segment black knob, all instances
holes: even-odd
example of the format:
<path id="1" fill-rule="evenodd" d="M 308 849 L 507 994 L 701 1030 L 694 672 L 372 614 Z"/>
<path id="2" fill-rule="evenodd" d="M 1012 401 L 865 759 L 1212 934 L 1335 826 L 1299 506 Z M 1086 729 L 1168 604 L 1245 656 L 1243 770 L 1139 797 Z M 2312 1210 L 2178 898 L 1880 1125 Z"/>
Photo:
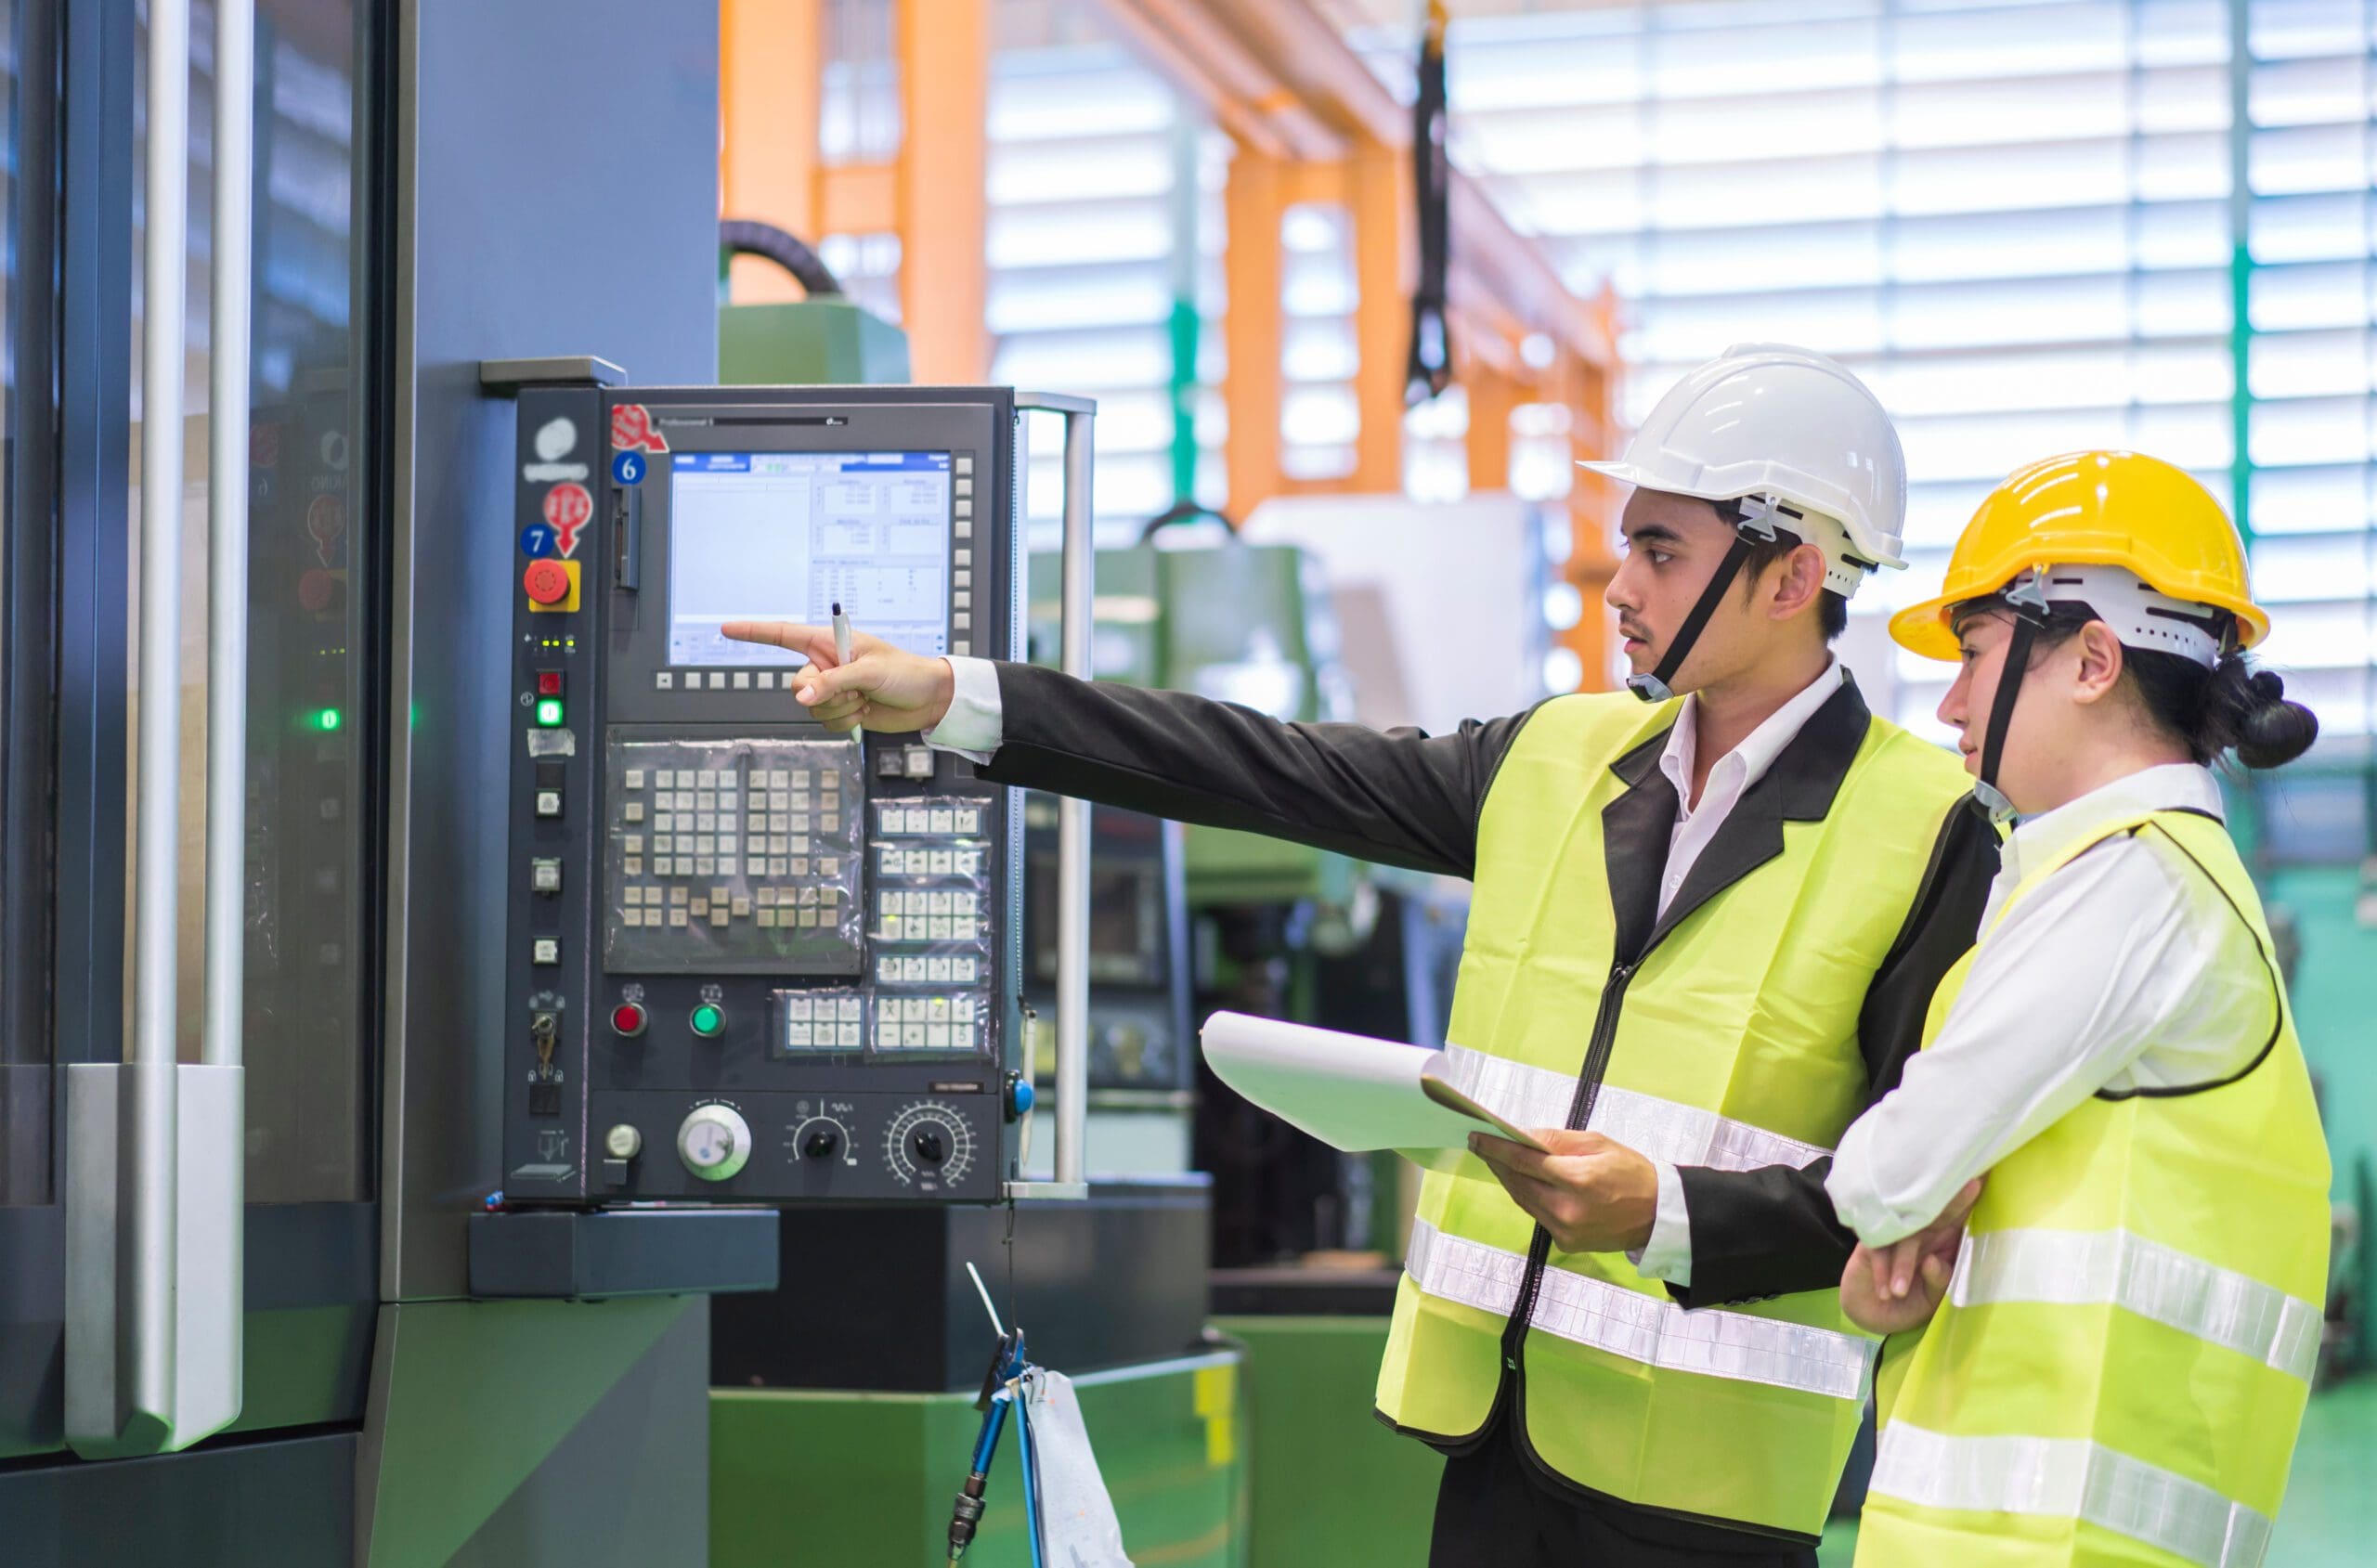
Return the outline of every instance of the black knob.
<path id="1" fill-rule="evenodd" d="M 802 1145 L 802 1153 L 808 1159 L 820 1160 L 833 1158 L 839 1148 L 839 1139 L 835 1131 L 821 1129 L 810 1134 Z"/>
<path id="2" fill-rule="evenodd" d="M 910 1142 L 911 1152 L 919 1163 L 933 1166 L 942 1163 L 948 1157 L 948 1141 L 942 1131 L 930 1127 L 917 1130 L 912 1136 Z"/>

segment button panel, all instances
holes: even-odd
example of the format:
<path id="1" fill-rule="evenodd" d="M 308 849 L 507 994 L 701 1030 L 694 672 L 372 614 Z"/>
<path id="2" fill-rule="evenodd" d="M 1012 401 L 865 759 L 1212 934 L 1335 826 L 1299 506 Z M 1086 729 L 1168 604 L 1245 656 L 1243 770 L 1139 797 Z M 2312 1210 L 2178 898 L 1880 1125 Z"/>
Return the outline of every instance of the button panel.
<path id="1" fill-rule="evenodd" d="M 876 996 L 871 1043 L 877 1053 L 945 1052 L 969 1054 L 988 1048 L 987 1030 L 979 1026 L 991 1016 L 993 963 L 988 915 L 991 814 L 981 800 L 959 796 L 875 800 L 872 812 L 870 928 Z M 910 987 L 934 988 L 927 994 L 906 994 Z"/>
<path id="2" fill-rule="evenodd" d="M 868 512 L 848 498 L 840 531 L 813 548 L 845 577 L 810 582 L 818 603 L 773 579 L 750 603 L 786 619 L 823 619 L 825 600 L 849 600 L 861 632 L 929 638 L 937 609 L 952 654 L 1007 652 L 1012 518 L 1003 454 L 1017 420 L 1007 394 L 841 404 L 829 389 L 737 389 L 718 406 L 693 393 L 527 389 L 521 394 L 507 712 L 510 844 L 484 872 L 507 886 L 504 1189 L 515 1202 L 991 1200 L 1016 1168 L 1000 1112 L 1019 1011 L 1013 919 L 1020 903 L 1004 791 L 907 735 L 828 736 L 796 700 L 804 668 L 788 654 L 679 634 L 669 616 L 683 528 L 680 475 L 704 453 L 734 449 L 942 452 L 943 473 Z M 587 464 L 592 512 L 565 539 L 551 483 L 526 471 L 557 461 Z M 733 1174 L 689 1162 L 682 1130 L 704 1118 L 731 1131 Z M 798 407 L 778 430 L 755 435 L 762 409 Z M 642 450 L 604 445 L 628 426 L 650 433 Z"/>
<path id="3" fill-rule="evenodd" d="M 707 744 L 616 732 L 607 749 L 612 812 L 606 836 L 604 962 L 613 972 L 855 974 L 861 971 L 860 748 L 852 743 L 743 738 Z"/>
<path id="4" fill-rule="evenodd" d="M 773 1049 L 780 1055 L 811 1055 L 822 1053 L 859 1053 L 865 1045 L 865 996 L 856 990 L 818 989 L 814 990 L 778 990 L 771 999 L 774 1020 Z"/>

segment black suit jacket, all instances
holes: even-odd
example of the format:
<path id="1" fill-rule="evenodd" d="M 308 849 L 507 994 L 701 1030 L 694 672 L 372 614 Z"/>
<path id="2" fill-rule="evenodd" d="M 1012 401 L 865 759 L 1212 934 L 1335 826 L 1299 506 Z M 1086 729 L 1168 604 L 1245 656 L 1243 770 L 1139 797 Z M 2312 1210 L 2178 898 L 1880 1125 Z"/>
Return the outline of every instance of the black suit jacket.
<path id="1" fill-rule="evenodd" d="M 1179 693 L 1083 681 L 1029 665 L 998 665 L 1005 737 L 983 777 L 1193 823 L 1266 834 L 1387 864 L 1465 877 L 1474 875 L 1478 819 L 1496 770 L 1531 713 L 1463 724 L 1447 736 L 1342 724 L 1284 723 L 1243 707 Z M 1692 1286 L 1668 1289 L 1684 1306 L 1721 1304 L 1836 1286 L 1855 1238 L 1838 1224 L 1823 1186 L 1828 1158 L 1801 1170 L 1781 1165 L 1743 1172 L 1680 1167 L 1691 1235 Z M 1861 1011 L 1859 1037 L 1873 1099 L 1889 1091 L 1915 1049 L 1933 991 L 1944 972 L 1972 943 L 1998 857 L 1996 835 L 1978 809 L 1963 805 L 1945 813 L 1924 879 Z M 1851 681 L 1834 696 L 1734 810 L 1659 927 L 1670 927 L 1755 863 L 1762 833 L 1780 849 L 1780 820 L 1823 816 L 1870 719 Z M 1641 901 L 1617 883 L 1657 882 L 1673 824 L 1673 792 L 1656 768 L 1656 738 L 1620 762 L 1631 791 L 1611 809 L 1613 892 L 1622 911 Z"/>

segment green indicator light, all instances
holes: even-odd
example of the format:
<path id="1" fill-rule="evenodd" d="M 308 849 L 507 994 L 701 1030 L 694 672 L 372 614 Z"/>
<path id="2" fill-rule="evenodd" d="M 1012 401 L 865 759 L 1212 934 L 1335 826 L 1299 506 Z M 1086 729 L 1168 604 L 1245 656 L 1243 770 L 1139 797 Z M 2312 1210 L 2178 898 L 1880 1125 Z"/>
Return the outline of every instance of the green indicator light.
<path id="1" fill-rule="evenodd" d="M 337 732 L 342 726 L 343 719 L 342 711 L 334 707 L 326 707 L 317 712 L 313 717 L 313 726 L 322 732 Z"/>
<path id="2" fill-rule="evenodd" d="M 721 1031 L 724 1020 L 722 1009 L 715 1004 L 704 1004 L 695 1007 L 691 1016 L 691 1028 L 697 1036 L 713 1037 Z"/>
<path id="3" fill-rule="evenodd" d="M 557 727 L 564 723 L 564 704 L 560 698 L 545 698 L 538 700 L 535 709 L 536 724 L 544 727 Z"/>

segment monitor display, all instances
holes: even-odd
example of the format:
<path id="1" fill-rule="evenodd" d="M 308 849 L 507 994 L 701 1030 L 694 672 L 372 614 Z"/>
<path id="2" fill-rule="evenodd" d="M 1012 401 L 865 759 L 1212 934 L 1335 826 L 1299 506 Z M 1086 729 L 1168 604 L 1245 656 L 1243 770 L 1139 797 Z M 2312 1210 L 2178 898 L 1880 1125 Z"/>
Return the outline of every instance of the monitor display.
<path id="1" fill-rule="evenodd" d="M 669 663 L 682 667 L 799 666 L 802 655 L 764 645 L 729 641 L 719 630 L 728 621 L 753 619 L 827 624 L 838 601 L 857 628 L 922 654 L 946 654 L 952 467 L 949 454 L 927 452 L 679 452 L 672 456 L 669 586 Z"/>

